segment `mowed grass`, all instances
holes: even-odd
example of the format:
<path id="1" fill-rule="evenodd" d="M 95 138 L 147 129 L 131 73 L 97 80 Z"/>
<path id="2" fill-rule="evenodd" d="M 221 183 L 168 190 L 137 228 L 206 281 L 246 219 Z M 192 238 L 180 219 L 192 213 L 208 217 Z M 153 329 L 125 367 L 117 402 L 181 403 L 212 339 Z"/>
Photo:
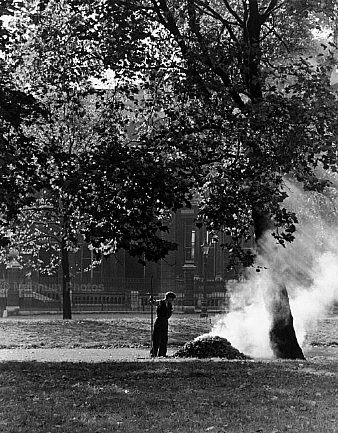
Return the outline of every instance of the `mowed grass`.
<path id="1" fill-rule="evenodd" d="M 62 320 L 61 316 L 11 317 L 4 319 L 0 319 L 0 349 L 28 348 L 97 348 L 150 347 L 150 314 L 129 314 L 75 315 L 73 320 Z M 208 319 L 202 318 L 197 315 L 185 315 L 175 313 L 169 323 L 169 346 L 177 348 L 196 337 L 209 332 L 221 316 L 217 315 L 210 315 Z M 338 345 L 337 337 L 338 333 L 338 316 L 334 315 L 321 320 L 318 324 L 306 337 L 306 344 L 319 346 Z"/>
<path id="2" fill-rule="evenodd" d="M 11 317 L 7 319 L 0 319 L 0 349 L 27 348 L 110 348 L 133 347 L 143 347 L 150 348 L 150 317 L 147 313 L 142 315 L 98 315 L 94 318 L 91 314 L 86 317 L 83 315 L 79 316 L 75 315 L 73 320 L 63 320 L 59 318 L 39 316 L 35 317 Z M 217 318 L 213 317 L 208 320 L 199 318 L 198 314 L 187 318 L 180 314 L 177 314 L 170 319 L 169 340 L 169 346 L 179 347 L 198 336 L 211 330 L 212 324 Z"/>
<path id="3" fill-rule="evenodd" d="M 274 361 L 267 362 L 239 361 L 156 360 L 143 362 L 114 362 L 93 364 L 83 363 L 60 363 L 14 362 L 0 363 L 1 408 L 0 423 L 0 433 L 48 433 L 157 432 L 213 432 L 262 432 L 329 433 L 338 431 L 337 407 L 338 403 L 337 363 L 322 362 Z"/>
<path id="4" fill-rule="evenodd" d="M 139 432 L 168 433 L 172 432 L 251 433 L 255 432 L 272 433 L 290 432 L 295 433 L 338 433 L 338 364 L 337 359 L 318 357 L 305 361 L 232 361 L 220 360 L 144 359 L 137 362 L 74 363 L 56 362 L 0 362 L 0 433 L 76 433 Z M 76 349 L 81 348 L 149 347 L 149 317 L 114 317 L 110 318 L 63 320 L 42 318 L 20 318 L 0 321 L 1 349 L 14 349 L 44 348 L 54 349 L 57 357 L 58 348 Z M 209 330 L 212 324 L 204 319 L 176 315 L 171 321 L 169 345 L 174 348 Z M 318 330 L 309 337 L 308 341 L 324 345 L 336 341 L 338 321 L 333 317 L 325 320 Z"/>

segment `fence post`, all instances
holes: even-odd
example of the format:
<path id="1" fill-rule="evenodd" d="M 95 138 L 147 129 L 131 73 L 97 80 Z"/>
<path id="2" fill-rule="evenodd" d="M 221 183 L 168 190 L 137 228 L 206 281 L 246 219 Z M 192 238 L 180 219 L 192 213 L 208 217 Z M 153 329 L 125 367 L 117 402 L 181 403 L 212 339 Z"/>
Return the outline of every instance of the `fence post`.
<path id="1" fill-rule="evenodd" d="M 7 272 L 8 291 L 7 292 L 7 304 L 6 309 L 4 312 L 4 317 L 11 315 L 17 315 L 20 309 L 19 300 L 19 287 L 21 282 L 22 276 L 22 267 L 18 261 L 19 252 L 15 249 L 10 249 L 9 254 L 9 262 L 6 268 Z"/>

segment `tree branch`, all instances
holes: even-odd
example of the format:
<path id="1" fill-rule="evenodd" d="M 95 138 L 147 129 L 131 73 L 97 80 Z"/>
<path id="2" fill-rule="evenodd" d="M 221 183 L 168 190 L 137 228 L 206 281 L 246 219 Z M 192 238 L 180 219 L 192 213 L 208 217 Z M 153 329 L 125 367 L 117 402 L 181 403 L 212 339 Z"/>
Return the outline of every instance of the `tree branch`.
<path id="1" fill-rule="evenodd" d="M 208 15 L 213 17 L 214 18 L 219 20 L 224 26 L 227 30 L 232 40 L 234 40 L 238 44 L 238 40 L 232 28 L 230 27 L 233 25 L 238 25 L 238 23 L 232 23 L 227 20 L 224 18 L 216 11 L 208 5 L 204 3 L 203 2 L 203 6 L 209 13 Z M 202 6 L 196 6 L 202 11 L 203 11 Z"/>
<path id="2" fill-rule="evenodd" d="M 283 39 L 277 32 L 274 28 L 270 28 L 265 24 L 263 25 L 269 30 L 268 32 L 261 40 L 265 39 L 270 33 L 273 33 L 279 40 L 286 49 L 289 54 L 290 52 L 290 48 Z"/>
<path id="3" fill-rule="evenodd" d="M 266 9 L 264 13 L 261 15 L 264 21 L 266 21 L 271 13 L 278 7 L 278 0 L 271 0 L 270 4 L 269 5 Z"/>
<path id="4" fill-rule="evenodd" d="M 156 0 L 151 0 L 151 2 L 153 5 L 154 10 L 160 22 L 164 27 L 168 28 L 168 24 L 164 17 L 163 17 L 161 8 Z M 163 7 L 163 1 L 160 1 L 161 6 Z M 164 3 L 167 9 L 168 9 L 165 1 Z"/>
<path id="5" fill-rule="evenodd" d="M 37 235 L 30 238 L 26 240 L 17 242 L 17 245 L 21 245 L 21 246 L 30 244 L 35 241 L 39 241 L 42 239 L 48 238 L 53 239 L 58 243 L 60 243 L 60 239 L 54 235 L 40 234 L 42 235 Z"/>
<path id="6" fill-rule="evenodd" d="M 160 17 L 160 21 L 175 38 L 188 64 L 191 68 L 191 70 L 198 82 L 207 93 L 209 97 L 211 96 L 210 92 L 207 88 L 204 81 L 197 70 L 194 64 L 194 57 L 186 44 L 182 35 L 175 21 L 175 19 L 168 6 L 166 0 L 151 0 L 156 14 Z M 222 81 L 224 85 L 229 91 L 229 93 L 233 100 L 243 112 L 246 110 L 246 105 L 241 98 L 238 92 L 233 87 L 230 77 L 223 68 L 214 64 L 205 48 L 202 35 L 198 32 L 196 28 L 190 28 L 195 34 L 198 39 L 206 58 L 203 63 L 208 66 Z M 166 19 L 164 19 L 162 13 L 165 15 Z"/>
<path id="7" fill-rule="evenodd" d="M 225 6 L 231 15 L 235 18 L 238 23 L 242 26 L 244 25 L 244 22 L 236 12 L 232 8 L 227 0 L 223 0 L 223 2 Z"/>
<path id="8" fill-rule="evenodd" d="M 159 3 L 155 0 L 151 0 L 154 6 L 154 10 L 158 17 L 160 22 L 174 37 L 184 57 L 187 62 L 189 68 L 193 74 L 197 82 L 201 87 L 208 98 L 210 98 L 211 94 L 209 90 L 205 85 L 205 84 L 199 73 L 194 65 L 193 57 L 188 47 L 185 42 L 183 37 L 176 23 L 175 19 L 173 15 L 168 7 L 166 0 L 159 0 Z M 166 18 L 165 20 L 163 16 L 162 11 Z"/>

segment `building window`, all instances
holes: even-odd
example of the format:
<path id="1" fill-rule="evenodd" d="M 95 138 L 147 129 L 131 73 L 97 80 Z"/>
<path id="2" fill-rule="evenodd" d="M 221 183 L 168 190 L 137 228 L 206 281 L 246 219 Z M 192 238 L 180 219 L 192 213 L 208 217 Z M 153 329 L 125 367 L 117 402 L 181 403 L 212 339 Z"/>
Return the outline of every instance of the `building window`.
<path id="1" fill-rule="evenodd" d="M 196 232 L 194 229 L 194 227 L 191 222 L 186 221 L 184 225 L 184 257 L 185 261 L 190 261 L 194 262 L 195 258 L 196 238 Z"/>

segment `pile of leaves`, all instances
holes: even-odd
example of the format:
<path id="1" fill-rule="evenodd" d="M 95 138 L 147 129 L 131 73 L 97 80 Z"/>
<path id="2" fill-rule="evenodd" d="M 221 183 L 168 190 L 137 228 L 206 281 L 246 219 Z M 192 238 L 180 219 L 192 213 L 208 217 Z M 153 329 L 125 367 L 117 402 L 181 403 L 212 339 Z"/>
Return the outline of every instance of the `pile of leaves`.
<path id="1" fill-rule="evenodd" d="M 202 336 L 195 339 L 186 343 L 182 348 L 175 352 L 173 356 L 183 358 L 187 357 L 194 358 L 211 358 L 242 359 L 250 359 L 249 357 L 242 353 L 237 349 L 233 347 L 229 341 L 225 338 L 217 336 L 213 336 L 205 335 L 207 336 Z"/>

